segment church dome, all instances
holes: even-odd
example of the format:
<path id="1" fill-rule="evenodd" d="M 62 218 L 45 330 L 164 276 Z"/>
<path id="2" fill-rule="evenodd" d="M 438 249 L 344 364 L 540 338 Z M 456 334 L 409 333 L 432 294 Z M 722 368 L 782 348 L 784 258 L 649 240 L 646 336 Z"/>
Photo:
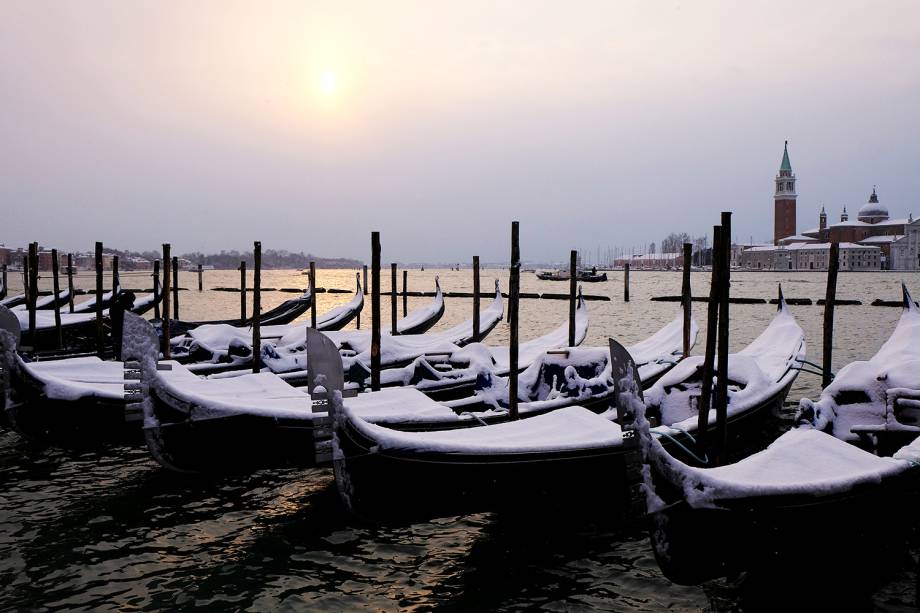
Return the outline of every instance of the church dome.
<path id="1" fill-rule="evenodd" d="M 880 221 L 884 221 L 889 219 L 889 213 L 887 207 L 879 202 L 875 187 L 867 203 L 860 208 L 858 212 L 858 220 L 870 223 L 876 223 Z"/>

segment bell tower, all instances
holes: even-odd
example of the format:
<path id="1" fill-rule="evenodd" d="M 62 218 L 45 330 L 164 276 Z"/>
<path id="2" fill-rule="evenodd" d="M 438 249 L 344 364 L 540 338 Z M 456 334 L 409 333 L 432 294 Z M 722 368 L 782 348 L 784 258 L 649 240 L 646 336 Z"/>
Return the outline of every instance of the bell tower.
<path id="1" fill-rule="evenodd" d="M 778 244 L 780 239 L 796 234 L 796 200 L 797 196 L 795 186 L 796 177 L 792 171 L 788 153 L 788 140 L 784 146 L 784 152 L 779 171 L 775 178 L 774 208 L 775 212 L 774 233 L 774 244 Z"/>

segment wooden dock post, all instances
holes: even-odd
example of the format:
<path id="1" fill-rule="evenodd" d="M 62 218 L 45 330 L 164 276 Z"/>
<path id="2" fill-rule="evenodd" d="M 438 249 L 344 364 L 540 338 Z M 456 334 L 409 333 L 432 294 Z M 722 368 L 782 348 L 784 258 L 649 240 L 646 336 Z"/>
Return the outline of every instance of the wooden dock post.
<path id="1" fill-rule="evenodd" d="M 309 286 L 312 304 L 311 307 L 311 327 L 315 330 L 317 327 L 317 311 L 316 288 L 316 284 L 315 280 L 316 276 L 316 270 L 315 261 L 311 261 L 310 264 Z"/>
<path id="2" fill-rule="evenodd" d="M 160 319 L 160 296 L 162 291 L 160 281 L 160 260 L 158 259 L 153 261 L 153 271 L 152 276 L 154 303 L 154 319 Z"/>
<path id="3" fill-rule="evenodd" d="M 577 250 L 570 250 L 570 272 L 569 295 L 568 339 L 568 347 L 575 347 L 575 324 L 577 285 Z"/>
<path id="4" fill-rule="evenodd" d="M 8 293 L 8 268 L 7 264 L 2 264 L 4 265 L 0 265 L 0 283 L 2 283 L 3 293 L 2 299 L 6 297 Z"/>
<path id="5" fill-rule="evenodd" d="M 408 312 L 408 296 L 407 292 L 408 278 L 408 270 L 405 268 L 402 272 L 402 313 L 403 317 L 406 317 Z"/>
<path id="6" fill-rule="evenodd" d="M 719 266 L 722 235 L 720 226 L 713 226 L 713 257 L 712 262 L 710 294 L 707 309 L 707 320 L 706 341 L 701 380 L 701 393 L 698 403 L 698 444 L 701 451 L 705 452 L 707 433 L 709 425 L 709 416 L 712 394 L 712 384 L 717 341 L 719 284 L 720 275 Z"/>
<path id="7" fill-rule="evenodd" d="M 629 302 L 630 298 L 629 291 L 630 278 L 629 280 L 630 272 L 630 265 L 628 261 L 624 265 L 624 302 Z"/>
<path id="8" fill-rule="evenodd" d="M 162 244 L 163 256 L 162 254 L 163 270 L 163 284 L 162 289 L 163 297 L 162 301 L 163 307 L 162 327 L 163 347 L 162 351 L 164 359 L 169 360 L 171 354 L 170 337 L 170 305 L 171 297 L 170 293 L 171 277 L 170 243 Z"/>
<path id="9" fill-rule="evenodd" d="M 683 350 L 682 357 L 687 358 L 690 352 L 690 340 L 692 309 L 691 271 L 692 243 L 683 243 L 683 268 L 682 291 L 683 313 Z"/>
<path id="10" fill-rule="evenodd" d="M 241 261 L 239 266 L 240 276 L 240 317 L 241 323 L 245 323 L 247 316 L 247 301 L 246 266 L 246 261 Z"/>
<path id="11" fill-rule="evenodd" d="M 115 255 L 112 260 L 112 299 L 110 302 L 110 310 L 119 292 L 120 283 L 119 272 L 119 256 Z"/>
<path id="12" fill-rule="evenodd" d="M 371 391 L 380 391 L 381 353 L 381 312 L 380 281 L 380 263 L 381 258 L 380 233 L 374 230 L 371 240 L 372 244 L 372 279 L 373 283 L 372 292 L 372 310 L 371 315 L 372 319 L 371 348 Z"/>
<path id="13" fill-rule="evenodd" d="M 836 294 L 836 288 L 839 265 L 839 243 L 833 242 L 830 247 L 823 325 L 823 347 L 822 370 L 822 388 L 826 388 L 832 382 L 832 361 L 834 314 Z"/>
<path id="14" fill-rule="evenodd" d="M 103 354 L 104 350 L 103 304 L 102 301 L 104 292 L 103 285 L 103 242 L 95 242 L 95 249 L 96 287 L 96 300 L 95 304 L 96 322 L 96 338 L 97 352 L 101 358 Z"/>
<path id="15" fill-rule="evenodd" d="M 363 290 L 365 297 L 368 293 L 368 266 L 364 264 L 363 269 Z"/>
<path id="16" fill-rule="evenodd" d="M 479 342 L 481 330 L 480 313 L 480 257 L 477 255 L 473 257 L 473 336 L 474 342 Z"/>
<path id="17" fill-rule="evenodd" d="M 366 296 L 366 288 L 362 287 L 361 282 L 361 273 L 356 271 L 356 290 L 361 292 Z M 356 329 L 360 331 L 361 325 L 361 312 L 363 309 L 363 301 L 362 304 L 362 308 L 356 312 Z"/>
<path id="18" fill-rule="evenodd" d="M 519 222 L 513 220 L 511 238 L 511 258 L 509 300 L 509 323 L 510 329 L 509 352 L 509 415 L 512 420 L 518 420 L 518 360 L 519 296 L 520 268 Z"/>
<path id="19" fill-rule="evenodd" d="M 255 241 L 253 254 L 254 264 L 253 305 L 252 328 L 252 367 L 253 373 L 258 373 L 260 369 L 261 339 L 260 319 L 261 307 L 261 241 Z"/>
<path id="20" fill-rule="evenodd" d="M 68 286 L 69 298 L 68 302 L 69 306 L 69 312 L 74 313 L 74 292 L 75 290 L 73 282 L 74 269 L 73 260 L 73 254 L 68 252 L 67 259 L 67 268 Z M 4 279 L 4 286 L 5 284 L 5 277 Z"/>
<path id="21" fill-rule="evenodd" d="M 56 345 L 56 349 L 62 349 L 63 344 L 60 305 L 58 298 L 60 292 L 59 273 L 59 266 L 58 253 L 56 249 L 52 249 L 52 281 L 53 283 L 52 290 L 54 298 L 53 304 L 54 308 L 55 331 Z"/>
<path id="22" fill-rule="evenodd" d="M 391 263 L 391 335 L 396 337 L 397 333 L 397 263 Z"/>
<path id="23" fill-rule="evenodd" d="M 727 426 L 727 403 L 729 340 L 729 307 L 731 252 L 731 212 L 721 212 L 721 250 L 719 294 L 718 334 L 717 355 L 717 384 L 715 397 L 717 422 L 716 429 L 717 434 L 716 443 L 718 451 L 717 460 L 720 464 L 724 459 L 727 452 L 728 437 Z"/>
<path id="24" fill-rule="evenodd" d="M 33 350 L 37 349 L 36 336 L 37 325 L 36 320 L 36 315 L 38 291 L 38 242 L 33 242 L 28 244 L 28 271 L 29 283 L 27 296 L 27 303 L 29 324 L 30 340 Z"/>
<path id="25" fill-rule="evenodd" d="M 198 263 L 197 267 L 198 279 L 198 291 L 201 292 L 203 291 L 203 267 L 201 263 Z"/>
<path id="26" fill-rule="evenodd" d="M 172 256 L 172 274 L 173 310 L 173 318 L 177 320 L 179 319 L 179 265 L 177 256 Z"/>

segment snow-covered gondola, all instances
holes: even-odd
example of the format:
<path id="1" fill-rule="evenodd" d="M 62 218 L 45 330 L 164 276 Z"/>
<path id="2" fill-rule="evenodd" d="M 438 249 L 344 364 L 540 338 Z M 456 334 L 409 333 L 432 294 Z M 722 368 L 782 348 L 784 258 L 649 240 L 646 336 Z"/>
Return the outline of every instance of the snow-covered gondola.
<path id="1" fill-rule="evenodd" d="M 10 309 L 26 303 L 28 298 L 25 293 L 21 293 L 6 297 L 0 301 L 0 306 L 4 306 Z"/>
<path id="2" fill-rule="evenodd" d="M 54 309 L 55 306 L 63 306 L 69 302 L 70 294 L 69 289 L 63 289 L 55 296 L 53 294 L 36 299 L 36 310 L 47 310 Z M 24 302 L 13 307 L 13 310 L 27 310 L 28 306 L 26 302 Z"/>
<path id="3" fill-rule="evenodd" d="M 74 305 L 74 313 L 81 314 L 95 313 L 97 301 L 95 294 L 91 298 Z M 103 293 L 101 301 L 103 310 L 108 309 L 112 302 L 114 295 L 116 297 L 122 293 L 122 288 L 118 286 L 117 290 Z"/>
<path id="4" fill-rule="evenodd" d="M 313 298 L 308 290 L 296 298 L 286 300 L 277 306 L 262 313 L 259 318 L 260 326 L 274 326 L 288 324 L 304 314 L 312 306 Z M 173 338 L 183 335 L 196 328 L 203 326 L 223 326 L 242 327 L 251 326 L 253 322 L 253 317 L 249 317 L 244 321 L 233 319 L 202 321 L 194 321 L 170 319 L 170 333 Z M 155 329 L 162 330 L 162 320 L 154 320 Z"/>
<path id="5" fill-rule="evenodd" d="M 594 270 L 590 271 L 584 270 L 578 270 L 576 276 L 578 282 L 602 282 L 608 280 L 606 272 L 598 273 Z M 537 278 L 541 280 L 552 281 L 568 281 L 570 278 L 570 273 L 567 271 L 556 270 L 552 271 L 542 271 L 536 273 Z"/>
<path id="6" fill-rule="evenodd" d="M 652 518 L 650 533 L 657 559 L 665 575 L 675 583 L 692 584 L 754 568 L 808 569 L 809 575 L 830 573 L 836 580 L 846 581 L 846 573 L 864 574 L 881 553 L 904 544 L 902 528 L 914 524 L 920 483 L 920 351 L 920 312 L 904 287 L 904 311 L 891 337 L 871 359 L 850 364 L 840 371 L 817 402 L 802 399 L 794 428 L 782 435 L 765 450 L 729 465 L 713 468 L 693 468 L 672 457 L 653 440 L 646 439 L 654 492 L 649 504 Z"/>
<path id="7" fill-rule="evenodd" d="M 550 487 L 556 494 L 575 495 L 561 481 L 568 474 L 578 489 L 589 486 L 583 471 L 605 475 L 605 485 L 621 499 L 627 483 L 624 470 L 626 451 L 613 409 L 600 415 L 582 406 L 571 406 L 521 420 L 456 430 L 410 431 L 382 426 L 359 401 L 374 402 L 360 398 L 343 400 L 334 421 L 336 435 L 333 439 L 337 482 L 345 505 L 361 516 L 387 514 L 392 506 L 387 500 L 400 500 L 400 513 L 417 508 L 434 514 L 462 512 L 497 504 L 511 497 L 525 496 L 530 488 L 539 493 Z M 772 323 L 746 350 L 729 357 L 729 373 L 742 388 L 734 391 L 735 406 L 730 403 L 729 432 L 733 434 L 759 412 L 781 403 L 798 371 L 796 360 L 804 355 L 804 334 L 783 304 Z M 668 438 L 668 446 L 690 446 L 679 404 L 690 414 L 689 397 L 682 392 L 693 386 L 693 377 L 700 360 L 688 357 L 668 372 L 647 393 L 647 398 L 670 396 L 657 433 Z M 541 465 L 546 472 L 548 483 L 541 485 Z M 616 381 L 621 370 L 614 365 L 612 378 Z M 761 375 L 756 381 L 752 378 L 756 371 Z"/>

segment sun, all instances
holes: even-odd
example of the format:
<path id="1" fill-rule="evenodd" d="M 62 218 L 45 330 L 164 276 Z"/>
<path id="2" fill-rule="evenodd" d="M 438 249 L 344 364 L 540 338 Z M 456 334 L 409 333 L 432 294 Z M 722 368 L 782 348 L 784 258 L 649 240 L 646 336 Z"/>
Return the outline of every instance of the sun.
<path id="1" fill-rule="evenodd" d="M 337 89 L 337 78 L 335 72 L 330 69 L 326 69 L 321 74 L 319 82 L 319 88 L 322 93 L 326 95 L 331 95 L 335 93 Z"/>

